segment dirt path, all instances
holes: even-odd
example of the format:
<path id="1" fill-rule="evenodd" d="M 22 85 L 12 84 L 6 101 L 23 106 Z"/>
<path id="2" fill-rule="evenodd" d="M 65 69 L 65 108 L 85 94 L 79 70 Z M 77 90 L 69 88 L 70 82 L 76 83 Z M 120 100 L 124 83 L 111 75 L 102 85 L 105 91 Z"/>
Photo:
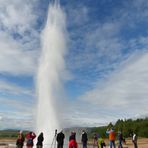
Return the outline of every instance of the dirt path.
<path id="1" fill-rule="evenodd" d="M 138 141 L 138 148 L 148 148 L 148 138 L 139 138 Z M 134 148 L 134 146 L 131 140 L 132 139 L 128 139 L 127 141 L 126 139 L 126 144 L 123 144 L 123 148 Z M 105 147 L 108 148 L 109 148 L 109 141 L 110 140 L 106 139 L 104 140 L 107 146 Z M 116 148 L 118 148 L 118 141 L 116 141 Z M 88 146 L 88 148 L 93 148 L 93 146 L 89 145 L 91 146 Z M 81 146 L 78 148 L 83 148 Z M 95 147 L 96 148 L 97 148 L 97 146 Z"/>
<path id="2" fill-rule="evenodd" d="M 16 147 L 15 144 L 15 140 L 5 139 L 0 139 L 0 148 L 15 148 Z M 138 141 L 138 148 L 148 148 L 148 138 L 139 138 Z M 123 148 L 134 148 L 133 143 L 132 144 L 131 140 L 126 140 L 126 144 L 123 144 Z M 109 141 L 107 140 L 105 140 L 106 145 L 107 144 L 106 148 L 109 148 L 109 144 L 108 146 Z M 65 143 L 64 148 L 68 148 L 68 144 L 66 144 Z M 91 145 L 88 145 L 88 148 L 95 148 Z M 82 148 L 82 144 L 81 146 L 80 144 L 78 148 Z M 97 148 L 97 147 L 98 146 L 94 147 Z M 46 147 L 45 145 L 44 148 Z M 117 148 L 117 144 L 116 147 Z M 23 147 L 25 148 L 25 146 Z M 47 147 L 49 148 L 49 146 Z"/>
<path id="3" fill-rule="evenodd" d="M 148 148 L 148 138 L 139 138 L 138 141 L 138 148 Z M 126 140 L 126 144 L 128 148 L 133 148 L 134 147 L 132 142 L 130 141 L 132 140 Z"/>
<path id="4" fill-rule="evenodd" d="M 148 148 L 148 138 L 139 138 L 138 141 L 138 148 Z M 134 146 L 131 140 L 132 139 L 128 139 L 127 141 L 126 139 L 126 144 L 123 144 L 123 148 L 134 148 Z M 104 141 L 107 143 L 109 143 L 109 141 L 107 140 Z M 109 147 L 108 145 L 107 148 Z M 117 142 L 116 141 L 116 143 L 117 143 Z M 116 146 L 117 148 L 117 145 Z"/>

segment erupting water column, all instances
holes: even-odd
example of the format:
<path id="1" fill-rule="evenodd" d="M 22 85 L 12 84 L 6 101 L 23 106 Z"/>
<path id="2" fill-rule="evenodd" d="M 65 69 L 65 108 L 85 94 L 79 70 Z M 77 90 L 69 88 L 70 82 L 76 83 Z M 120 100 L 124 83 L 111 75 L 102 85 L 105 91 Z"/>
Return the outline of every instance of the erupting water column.
<path id="1" fill-rule="evenodd" d="M 37 77 L 37 92 L 38 100 L 37 107 L 36 128 L 36 133 L 38 134 L 41 132 L 45 133 L 44 134 L 44 146 L 47 144 L 51 144 L 54 136 L 55 129 L 60 129 L 60 123 L 59 118 L 57 115 L 57 111 L 58 107 L 57 102 L 60 91 L 60 88 L 62 88 L 61 82 L 62 78 L 61 74 L 64 70 L 65 66 L 64 60 L 64 56 L 66 51 L 66 45 L 65 41 L 66 35 L 65 37 L 66 32 L 65 25 L 66 27 L 65 20 L 65 15 L 61 8 L 59 3 L 58 0 L 55 0 L 54 4 L 49 5 L 48 16 L 46 24 L 44 29 L 42 33 L 41 40 L 42 48 Z"/>

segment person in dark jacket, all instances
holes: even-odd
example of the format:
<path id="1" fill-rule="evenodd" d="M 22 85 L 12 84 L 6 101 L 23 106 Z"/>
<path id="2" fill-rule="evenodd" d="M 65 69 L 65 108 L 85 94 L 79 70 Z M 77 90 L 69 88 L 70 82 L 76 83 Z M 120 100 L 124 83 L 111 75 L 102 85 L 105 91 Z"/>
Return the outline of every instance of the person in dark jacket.
<path id="1" fill-rule="evenodd" d="M 87 148 L 87 144 L 88 138 L 87 139 L 87 134 L 83 129 L 82 133 L 81 142 L 82 140 L 83 148 Z"/>
<path id="2" fill-rule="evenodd" d="M 37 140 L 37 145 L 36 143 L 37 147 L 38 148 L 42 148 L 43 146 L 44 137 L 43 136 L 43 132 L 41 132 L 38 137 Z"/>
<path id="3" fill-rule="evenodd" d="M 118 148 L 123 148 L 122 144 L 123 140 L 123 136 L 121 131 L 118 131 L 118 145 L 119 143 Z"/>
<path id="4" fill-rule="evenodd" d="M 56 138 L 57 142 L 57 148 L 63 148 L 65 135 L 64 134 L 62 130 L 60 130 L 62 131 L 58 133 Z"/>
<path id="5" fill-rule="evenodd" d="M 17 148 L 23 148 L 24 144 L 25 138 L 21 130 L 18 135 L 18 137 L 16 142 Z"/>
<path id="6" fill-rule="evenodd" d="M 72 140 L 76 140 L 76 132 L 74 131 L 72 131 L 70 136 L 69 137 L 69 141 Z"/>

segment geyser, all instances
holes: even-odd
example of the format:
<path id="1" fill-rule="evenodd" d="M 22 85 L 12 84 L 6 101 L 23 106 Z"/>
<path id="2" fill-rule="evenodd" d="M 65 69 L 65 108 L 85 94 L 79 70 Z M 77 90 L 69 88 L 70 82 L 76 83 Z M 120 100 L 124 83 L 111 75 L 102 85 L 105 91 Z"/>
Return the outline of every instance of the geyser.
<path id="1" fill-rule="evenodd" d="M 65 68 L 64 57 L 66 50 L 66 41 L 65 43 L 66 35 L 66 31 L 65 26 L 66 28 L 65 19 L 65 15 L 63 11 L 60 7 L 60 6 L 59 2 L 55 0 L 54 3 L 53 3 L 49 5 L 47 21 L 41 35 L 41 47 L 42 47 L 37 76 L 37 86 L 36 88 L 38 100 L 37 105 L 36 127 L 36 133 L 38 134 L 41 132 L 45 133 L 44 134 L 44 146 L 52 143 L 52 140 L 54 136 L 55 129 L 61 129 L 61 121 L 59 120 L 59 116 L 57 116 L 58 102 L 58 98 L 60 95 L 61 90 L 62 86 L 62 74 Z"/>

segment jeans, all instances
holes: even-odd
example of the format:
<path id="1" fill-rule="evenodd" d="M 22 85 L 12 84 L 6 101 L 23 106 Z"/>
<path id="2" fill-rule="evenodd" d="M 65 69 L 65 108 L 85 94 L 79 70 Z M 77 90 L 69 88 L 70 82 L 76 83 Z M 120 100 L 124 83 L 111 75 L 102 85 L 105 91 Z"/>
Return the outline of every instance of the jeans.
<path id="1" fill-rule="evenodd" d="M 110 140 L 110 148 L 112 148 L 112 146 L 115 148 L 116 148 L 115 143 L 115 141 L 114 140 Z"/>
<path id="2" fill-rule="evenodd" d="M 119 140 L 119 144 L 118 148 L 122 148 L 122 140 Z"/>
<path id="3" fill-rule="evenodd" d="M 87 142 L 83 142 L 83 148 L 87 148 Z"/>

